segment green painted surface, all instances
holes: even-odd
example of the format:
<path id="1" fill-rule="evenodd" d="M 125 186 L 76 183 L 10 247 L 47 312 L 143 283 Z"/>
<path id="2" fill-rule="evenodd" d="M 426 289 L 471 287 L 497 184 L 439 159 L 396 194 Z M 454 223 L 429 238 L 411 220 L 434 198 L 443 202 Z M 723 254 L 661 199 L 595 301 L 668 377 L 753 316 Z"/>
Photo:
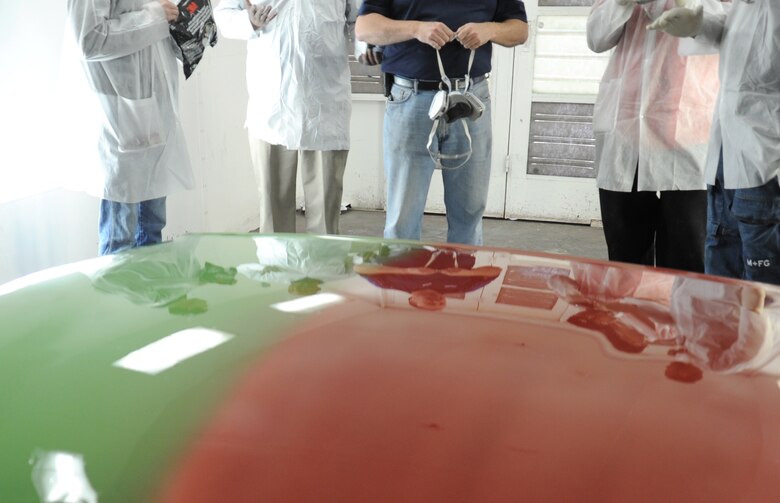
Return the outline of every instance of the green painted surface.
<path id="1" fill-rule="evenodd" d="M 0 474 L 0 502 L 40 501 L 33 484 L 31 459 L 36 452 L 68 452 L 83 456 L 87 475 L 101 502 L 148 501 L 164 474 L 246 366 L 258 358 L 306 315 L 282 313 L 268 306 L 318 291 L 325 281 L 351 276 L 351 256 L 370 256 L 383 253 L 378 241 L 333 240 L 311 237 L 254 237 L 247 235 L 188 236 L 170 243 L 118 255 L 108 264 L 98 259 L 84 263 L 80 270 L 0 296 L 0 448 L 3 462 Z M 214 329 L 234 335 L 228 342 L 153 376 L 113 366 L 120 358 L 155 341 L 193 326 Z"/>

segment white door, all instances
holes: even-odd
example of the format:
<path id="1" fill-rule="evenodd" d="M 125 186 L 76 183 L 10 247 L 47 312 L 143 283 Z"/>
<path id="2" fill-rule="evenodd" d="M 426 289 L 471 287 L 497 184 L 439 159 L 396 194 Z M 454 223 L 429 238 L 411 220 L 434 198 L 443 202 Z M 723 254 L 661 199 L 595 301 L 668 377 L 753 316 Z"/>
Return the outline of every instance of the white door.
<path id="1" fill-rule="evenodd" d="M 515 50 L 509 143 L 507 155 L 508 174 L 505 218 L 512 218 L 584 223 L 601 220 L 594 168 L 595 143 L 592 131 L 592 108 L 609 54 L 594 54 L 586 47 L 585 28 L 591 0 L 525 0 L 530 32 L 529 41 Z"/>

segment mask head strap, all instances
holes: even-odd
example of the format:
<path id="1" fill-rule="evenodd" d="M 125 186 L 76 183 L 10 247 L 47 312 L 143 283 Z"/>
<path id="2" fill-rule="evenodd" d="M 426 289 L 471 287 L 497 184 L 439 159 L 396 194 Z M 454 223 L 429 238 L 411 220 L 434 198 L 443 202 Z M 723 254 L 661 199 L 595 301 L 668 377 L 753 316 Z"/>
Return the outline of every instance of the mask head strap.
<path id="1" fill-rule="evenodd" d="M 435 169 L 456 169 L 461 167 L 467 163 L 473 153 L 472 140 L 467 123 L 465 118 L 460 120 L 464 130 L 468 143 L 468 149 L 465 153 L 457 154 L 443 154 L 440 150 L 440 145 L 437 145 L 437 152 L 433 150 L 434 139 L 438 130 L 441 117 L 437 117 L 433 122 L 432 128 L 428 138 L 427 147 L 429 154 L 435 165 Z M 445 72 L 440 55 L 440 51 L 436 49 L 436 55 L 442 81 L 447 88 L 448 93 L 452 92 L 452 84 Z M 468 90 L 470 83 L 470 74 L 475 54 L 475 50 L 471 50 L 469 58 L 468 67 L 465 77 L 465 84 L 463 92 Z M 442 160 L 460 161 L 456 166 L 444 166 Z"/>

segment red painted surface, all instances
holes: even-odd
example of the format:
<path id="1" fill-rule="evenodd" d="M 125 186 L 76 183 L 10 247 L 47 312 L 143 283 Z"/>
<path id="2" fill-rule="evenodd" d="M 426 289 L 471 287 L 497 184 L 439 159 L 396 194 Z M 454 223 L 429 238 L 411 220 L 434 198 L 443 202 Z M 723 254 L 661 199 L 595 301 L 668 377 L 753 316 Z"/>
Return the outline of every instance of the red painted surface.
<path id="1" fill-rule="evenodd" d="M 628 354 L 645 343 L 621 333 L 614 336 L 628 346 L 621 349 L 610 336 L 571 324 L 438 313 L 409 309 L 379 309 L 354 300 L 327 312 L 322 324 L 313 321 L 270 352 L 249 371 L 180 461 L 160 493 L 162 502 L 451 502 L 586 501 L 590 502 L 681 501 L 780 501 L 780 392 L 776 379 L 758 373 L 735 377 L 676 363 L 667 348 L 650 354 Z"/>

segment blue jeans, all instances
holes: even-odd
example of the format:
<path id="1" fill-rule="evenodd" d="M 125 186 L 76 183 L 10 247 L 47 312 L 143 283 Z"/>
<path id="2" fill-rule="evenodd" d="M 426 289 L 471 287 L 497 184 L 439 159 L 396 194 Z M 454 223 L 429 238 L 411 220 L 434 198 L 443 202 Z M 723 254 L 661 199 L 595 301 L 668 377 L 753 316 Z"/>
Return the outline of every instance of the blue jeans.
<path id="1" fill-rule="evenodd" d="M 131 248 L 160 243 L 162 239 L 162 230 L 166 223 L 166 197 L 135 203 L 122 203 L 105 200 L 101 200 L 99 220 L 99 255 L 105 255 L 114 253 Z"/>
<path id="2" fill-rule="evenodd" d="M 780 284 L 780 187 L 777 176 L 762 186 L 744 189 L 725 189 L 723 181 L 723 157 L 721 152 L 715 185 L 708 186 L 707 235 L 705 253 L 705 273 L 776 284 Z"/>
<path id="3" fill-rule="evenodd" d="M 387 210 L 384 234 L 385 238 L 420 239 L 423 215 L 430 183 L 435 167 L 426 146 L 433 122 L 427 114 L 436 91 L 422 91 L 394 85 L 387 103 L 384 124 L 384 160 L 387 185 Z M 492 139 L 490 94 L 488 81 L 484 80 L 472 87 L 471 91 L 484 103 L 485 111 L 477 121 L 466 120 L 472 140 L 472 154 L 467 163 L 458 169 L 443 169 L 444 200 L 448 225 L 447 242 L 482 245 L 482 219 L 486 206 L 491 166 Z M 441 152 L 450 156 L 468 151 L 468 143 L 461 120 L 449 124 L 440 121 L 437 137 Z"/>

